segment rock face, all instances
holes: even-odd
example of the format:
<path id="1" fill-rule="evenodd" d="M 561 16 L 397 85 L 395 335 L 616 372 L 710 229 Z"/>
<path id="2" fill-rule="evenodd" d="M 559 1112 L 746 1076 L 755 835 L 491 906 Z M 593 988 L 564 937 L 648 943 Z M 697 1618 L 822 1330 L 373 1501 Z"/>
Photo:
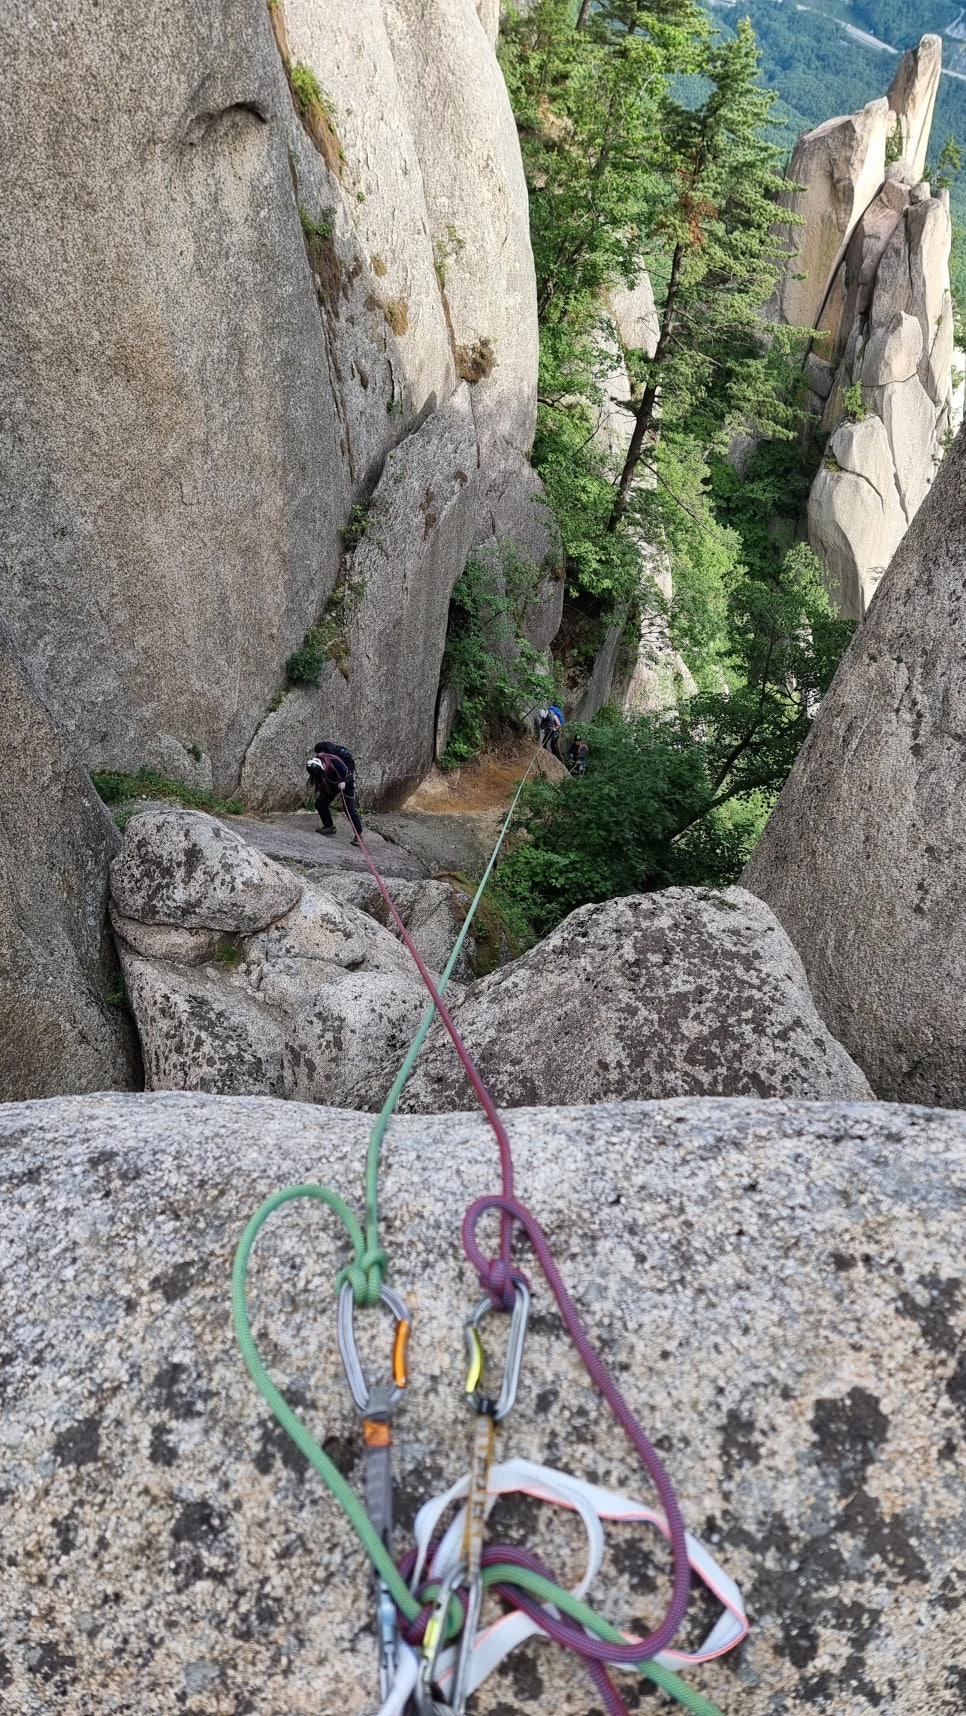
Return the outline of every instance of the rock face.
<path id="1" fill-rule="evenodd" d="M 963 1262 L 966 1128 L 963 1116 L 870 1106 L 678 1101 L 510 1115 L 520 1194 L 544 1226 L 586 1327 L 665 1460 L 686 1518 L 743 1588 L 753 1627 L 734 1670 L 717 1661 L 686 1675 L 729 1716 L 765 1716 L 798 1708 L 842 1716 L 915 1716 L 956 1706 L 966 1532 L 958 1468 L 964 1439 Z M 360 1210 L 366 1120 L 291 1104 L 158 1095 L 90 1098 L 0 1109 L 4 1177 L 0 1216 L 6 1399 L 1 1601 L 6 1699 L 22 1716 L 125 1707 L 218 1716 L 244 1702 L 251 1716 L 373 1709 L 378 1702 L 370 1585 L 365 1560 L 342 1514 L 267 1414 L 233 1345 L 228 1310 L 230 1256 L 249 1214 L 276 1187 L 323 1179 Z M 480 1291 L 460 1252 L 457 1223 L 469 1200 L 497 1183 L 492 1137 L 473 1116 L 399 1121 L 388 1137 L 382 1195 L 393 1280 L 413 1309 L 409 1388 L 393 1427 L 398 1552 L 406 1548 L 415 1507 L 466 1470 L 471 1424 L 463 1406 L 463 1320 Z M 296 1205 L 277 1215 L 258 1241 L 250 1279 L 254 1330 L 274 1376 L 362 1495 L 362 1437 L 337 1358 L 332 1282 L 347 1253 L 337 1226 Z M 541 1460 L 650 1501 L 628 1445 L 589 1385 L 534 1268 L 534 1308 L 517 1405 L 500 1434 L 500 1452 Z M 475 1701 L 483 1716 L 525 1707 L 537 1716 L 587 1716 L 593 1697 L 582 1669 L 543 1642 L 517 1651 Z M 638 1528 L 609 1526 L 608 1557 L 589 1599 L 616 1617 L 656 1619 L 666 1595 L 665 1557 Z M 530 1503 L 523 1537 L 566 1577 L 575 1564 L 573 1530 Z M 490 1530 L 498 1541 L 512 1518 L 498 1508 Z"/>
<path id="2" fill-rule="evenodd" d="M 382 1065 L 400 1062 L 425 1008 L 425 993 L 398 938 L 371 917 L 266 858 L 214 819 L 200 814 L 160 810 L 129 822 L 122 853 L 111 866 L 112 919 L 143 1050 L 147 1088 L 293 1097 L 309 1101 L 349 1102 L 375 1056 Z M 424 912 L 425 953 L 433 955 L 440 945 L 439 900 Z"/>
<path id="3" fill-rule="evenodd" d="M 881 184 L 885 173 L 887 140 L 894 123 L 887 98 L 880 98 L 851 116 L 832 119 L 799 136 L 787 172 L 789 182 L 804 188 L 787 194 L 786 203 L 793 213 L 804 218 L 805 225 L 787 228 L 788 240 L 797 249 L 775 299 L 776 317 L 791 326 L 817 327 L 824 308 L 830 281 L 856 224 Z"/>
<path id="4" fill-rule="evenodd" d="M 116 828 L 71 748 L 57 729 L 10 636 L 0 622 L 0 1100 L 9 1100 L 128 1087 L 137 1081 L 137 1058 L 133 1033 L 125 1014 L 110 1000 L 119 976 L 107 926 L 108 866 L 120 843 Z"/>
<path id="5" fill-rule="evenodd" d="M 960 738 L 966 719 L 961 663 L 964 647 L 962 559 L 966 553 L 966 444 L 961 430 L 929 496 L 892 562 L 864 626 L 845 657 L 742 881 L 771 906 L 800 952 L 819 1011 L 885 1099 L 966 1104 L 966 1056 L 961 999 L 966 963 L 963 809 L 966 787 Z"/>
<path id="6" fill-rule="evenodd" d="M 350 610 L 342 631 L 346 654 L 327 668 L 321 691 L 294 689 L 262 724 L 245 759 L 241 789 L 248 803 L 264 807 L 300 797 L 304 781 L 304 758 L 323 731 L 335 733 L 356 757 L 358 789 L 367 802 L 402 796 L 428 771 L 434 757 L 436 700 L 451 590 L 463 567 L 476 532 L 478 486 L 477 443 L 468 387 L 462 383 L 455 396 L 389 456 L 368 515 L 365 538 L 352 557 Z"/>
<path id="7" fill-rule="evenodd" d="M 941 38 L 925 35 L 916 50 L 903 55 L 886 99 L 800 136 L 788 174 L 806 188 L 787 199 L 806 224 L 787 233 L 796 250 L 771 311 L 788 324 L 821 329 L 821 338 L 804 363 L 812 413 L 831 438 L 808 501 L 809 540 L 830 572 L 839 610 L 847 617 L 862 619 L 883 572 L 929 489 L 953 423 L 952 377 L 953 321 L 949 274 L 951 234 L 948 193 L 932 196 L 922 177 L 941 68 Z"/>
<path id="8" fill-rule="evenodd" d="M 928 186 L 911 186 L 901 162 L 887 168 L 889 176 L 856 229 L 845 257 L 844 279 L 850 281 L 835 351 L 840 354 L 822 417 L 823 427 L 833 430 L 825 460 L 812 486 L 808 511 L 810 540 L 835 578 L 840 611 L 853 618 L 862 618 L 885 568 L 932 484 L 952 423 L 953 310 L 949 284 L 951 229 L 947 191 L 931 198 Z M 841 420 L 850 407 L 848 391 L 859 396 L 864 417 L 857 424 Z"/>
<path id="9" fill-rule="evenodd" d="M 672 889 L 581 908 L 527 955 L 476 985 L 453 1015 L 496 1101 L 504 1106 L 683 1095 L 737 1095 L 863 1098 L 871 1094 L 863 1075 L 825 1028 L 810 998 L 802 965 L 772 914 L 743 890 Z M 434 1027 L 402 1101 L 408 1109 L 426 1113 L 471 1106 L 474 1100 L 450 1045 Z"/>
<path id="10" fill-rule="evenodd" d="M 527 463 L 535 412 L 537 355 L 535 294 L 522 167 L 507 96 L 485 25 L 470 0 L 340 3 L 189 0 L 173 22 L 105 0 L 92 20 L 56 21 L 15 0 L 3 19 L 5 62 L 16 69 L 2 124 L 10 173 L 0 265 L 7 305 L 0 370 L 10 487 L 1 507 L 5 615 L 55 713 L 88 764 L 133 770 L 143 765 L 228 790 L 243 776 L 257 802 L 294 803 L 289 766 L 334 721 L 372 734 L 372 791 L 405 787 L 433 720 L 440 637 L 423 649 L 421 626 L 445 607 L 468 544 L 512 535 L 539 564 L 550 540 L 538 484 Z M 334 599 L 344 619 L 348 586 L 359 600 L 337 658 L 352 665 L 348 689 L 333 667 L 317 691 L 286 691 L 286 662 L 314 628 L 329 636 Z M 387 535 L 347 556 L 342 534 L 376 490 Z M 84 95 L 67 143 L 50 109 L 49 65 L 55 58 L 64 82 Z M 398 757 L 380 724 L 395 703 L 409 739 Z M 400 632 L 390 606 L 400 596 L 391 568 L 406 585 Z M 401 443 L 386 496 L 385 459 Z"/>

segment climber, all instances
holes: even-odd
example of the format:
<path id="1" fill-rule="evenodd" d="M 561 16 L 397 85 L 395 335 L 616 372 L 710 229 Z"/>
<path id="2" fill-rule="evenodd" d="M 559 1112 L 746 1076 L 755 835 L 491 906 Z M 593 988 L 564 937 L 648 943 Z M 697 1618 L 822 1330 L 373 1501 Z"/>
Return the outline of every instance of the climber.
<path id="1" fill-rule="evenodd" d="M 569 769 L 572 776 L 581 776 L 586 773 L 589 751 L 586 741 L 576 737 L 568 749 Z"/>
<path id="2" fill-rule="evenodd" d="M 562 711 L 554 704 L 540 711 L 540 731 L 542 747 L 548 749 L 561 761 L 558 743 L 559 734 L 564 724 L 564 716 Z"/>
<path id="3" fill-rule="evenodd" d="M 351 753 L 344 747 L 325 741 L 315 744 L 313 755 L 305 765 L 314 794 L 316 806 L 322 825 L 320 834 L 333 837 L 336 832 L 330 809 L 331 804 L 341 794 L 345 808 L 355 832 L 351 844 L 357 847 L 360 843 L 358 837 L 362 830 L 362 824 L 355 802 L 355 763 Z"/>

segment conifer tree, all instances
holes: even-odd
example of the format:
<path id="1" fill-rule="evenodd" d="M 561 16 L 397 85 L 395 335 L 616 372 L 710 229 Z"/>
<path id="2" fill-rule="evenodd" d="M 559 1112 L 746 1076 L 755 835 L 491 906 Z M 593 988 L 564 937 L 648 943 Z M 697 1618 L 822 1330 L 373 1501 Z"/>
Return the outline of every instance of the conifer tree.
<path id="1" fill-rule="evenodd" d="M 625 515 L 634 478 L 660 427 L 682 428 L 708 448 L 748 416 L 766 433 L 788 434 L 792 415 L 783 402 L 783 360 L 797 337 L 794 330 L 763 327 L 761 312 L 790 253 L 775 223 L 776 198 L 783 185 L 779 152 L 764 136 L 774 97 L 758 85 L 758 51 L 751 25 L 744 20 L 732 41 L 708 40 L 703 44 L 699 68 L 708 82 L 707 94 L 694 106 L 668 93 L 663 100 L 659 132 L 661 175 L 666 191 L 652 227 L 652 237 L 661 241 L 667 268 L 662 284 L 657 267 L 651 268 L 659 290 L 660 328 L 656 352 L 642 367 L 643 390 L 635 409 L 635 426 L 614 497 L 609 529 L 616 530 Z"/>

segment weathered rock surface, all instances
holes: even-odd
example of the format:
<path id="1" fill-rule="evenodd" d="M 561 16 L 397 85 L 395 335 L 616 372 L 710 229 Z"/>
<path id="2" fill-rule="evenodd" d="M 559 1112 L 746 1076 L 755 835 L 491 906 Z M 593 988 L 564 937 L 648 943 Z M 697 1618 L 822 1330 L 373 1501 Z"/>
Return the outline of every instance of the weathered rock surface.
<path id="1" fill-rule="evenodd" d="M 966 447 L 962 430 L 885 576 L 869 615 L 843 662 L 742 880 L 772 907 L 799 951 L 821 1016 L 863 1068 L 880 1097 L 960 1106 L 966 1103 L 966 1038 L 961 997 L 966 976 L 966 845 L 963 828 L 966 787 L 961 736 L 966 727 L 966 697 L 962 669 L 966 630 L 963 608 L 963 561 L 966 554 Z"/>
<path id="2" fill-rule="evenodd" d="M 814 480 L 808 503 L 809 541 L 835 578 L 837 606 L 844 616 L 861 618 L 883 573 L 906 530 L 907 521 L 898 492 L 887 429 L 879 417 L 871 413 L 859 423 L 843 423 L 830 438 L 823 463 Z"/>
<path id="3" fill-rule="evenodd" d="M 133 770 L 148 763 L 175 777 L 233 790 L 243 770 L 257 805 L 295 803 L 285 770 L 332 721 L 376 732 L 385 754 L 381 783 L 389 795 L 417 774 L 435 707 L 440 635 L 423 651 L 419 621 L 443 612 L 467 545 L 492 534 L 520 537 L 539 564 L 549 535 L 528 459 L 536 406 L 536 308 L 522 165 L 505 89 L 487 32 L 470 0 L 353 6 L 298 0 L 266 9 L 262 0 L 190 0 L 173 20 L 104 0 L 94 19 L 59 22 L 17 0 L 4 16 L 1 50 L 15 73 L 2 124 L 9 179 L 0 264 L 7 304 L 0 367 L 9 485 L 0 510 L 6 617 L 61 723 L 88 764 Z M 332 590 L 354 571 L 361 591 L 352 633 L 352 694 L 333 669 L 320 692 L 285 692 L 287 659 L 331 613 Z M 403 442 L 381 548 L 409 589 L 399 636 L 392 635 L 398 591 L 370 540 L 347 565 L 341 531 L 378 485 L 388 453 Z M 51 104 L 49 67 L 55 60 L 64 83 L 82 95 L 68 142 Z M 395 704 L 414 737 L 398 759 L 381 729 Z M 298 118 L 283 62 L 323 93 Z M 548 586 L 538 629 L 550 635 L 559 591 Z M 450 493 L 456 468 L 467 474 L 457 505 Z M 458 375 L 480 373 L 471 401 Z M 454 417 L 461 417 L 459 458 L 453 464 Z"/>
<path id="4" fill-rule="evenodd" d="M 241 792 L 253 806 L 272 806 L 304 795 L 304 758 L 321 732 L 334 733 L 357 757 L 357 790 L 370 801 L 401 796 L 428 771 L 434 757 L 436 700 L 451 590 L 462 570 L 475 536 L 478 488 L 477 441 L 468 387 L 462 383 L 453 398 L 389 455 L 368 514 L 365 537 L 352 556 L 351 587 L 355 591 L 343 629 L 346 656 L 326 670 L 321 690 L 294 689 L 262 724 L 245 758 Z"/>
<path id="5" fill-rule="evenodd" d="M 796 249 L 775 299 L 776 318 L 797 327 L 817 327 L 823 312 L 830 282 L 852 231 L 884 179 L 887 136 L 894 122 L 886 98 L 871 102 L 854 115 L 833 119 L 799 136 L 787 172 L 789 182 L 804 187 L 801 191 L 789 192 L 785 200 L 792 212 L 805 217 L 805 225 L 787 228 L 788 242 Z"/>
<path id="6" fill-rule="evenodd" d="M 719 1662 L 687 1675 L 729 1716 L 764 1716 L 800 1709 L 836 1716 L 915 1716 L 957 1708 L 966 1535 L 963 1497 L 966 1126 L 963 1116 L 912 1109 L 740 1101 L 643 1104 L 509 1115 L 520 1193 L 546 1228 L 581 1317 L 665 1460 L 689 1523 L 744 1587 L 753 1629 L 733 1669 Z M 0 1584 L 6 1700 L 22 1716 L 125 1710 L 216 1716 L 244 1704 L 251 1716 L 370 1710 L 378 1701 L 367 1565 L 341 1513 L 267 1414 L 233 1344 L 228 1307 L 231 1253 L 252 1210 L 276 1187 L 323 1179 L 361 1210 L 365 1118 L 290 1104 L 174 1095 L 70 1100 L 0 1109 L 0 1278 L 7 1391 Z M 494 1144 L 475 1116 L 398 1121 L 389 1135 L 381 1193 L 393 1281 L 412 1306 L 411 1385 L 395 1421 L 397 1549 L 405 1548 L 415 1507 L 465 1471 L 469 1441 L 461 1323 L 480 1291 L 461 1254 L 456 1224 L 469 1199 L 497 1184 Z M 276 1216 L 259 1240 L 250 1281 L 255 1334 L 275 1377 L 362 1495 L 362 1438 L 337 1357 L 332 1282 L 347 1253 L 334 1224 L 297 1205 Z M 625 1441 L 587 1382 L 538 1273 L 518 1404 L 500 1435 L 502 1448 L 651 1499 Z M 525 1708 L 536 1716 L 586 1716 L 594 1700 L 584 1673 L 552 1645 L 533 1643 L 514 1655 L 475 1702 L 483 1716 Z M 639 1528 L 608 1526 L 608 1559 L 590 1597 L 617 1618 L 656 1619 L 666 1595 L 665 1556 Z M 535 1504 L 493 1514 L 494 1538 L 512 1522 L 561 1574 L 578 1577 L 575 1531 Z"/>
<path id="7" fill-rule="evenodd" d="M 313 812 L 280 813 L 264 818 L 244 817 L 232 818 L 231 825 L 245 841 L 269 857 L 326 886 L 330 877 L 347 874 L 370 875 L 362 853 L 351 846 L 348 826 L 337 823 L 336 839 L 320 838 L 318 816 Z M 365 831 L 366 844 L 381 874 L 386 878 L 423 879 L 429 875 L 428 867 L 405 848 L 386 840 L 367 824 Z"/>
<path id="8" fill-rule="evenodd" d="M 441 972 L 446 965 L 473 896 L 465 889 L 445 881 L 430 880 L 418 882 L 394 880 L 390 890 L 393 902 L 421 956 L 432 971 Z M 392 927 L 392 919 L 385 901 L 371 874 L 365 876 L 347 875 L 329 878 L 326 889 L 332 897 L 363 912 L 388 928 Z M 476 936 L 471 928 L 453 973 L 455 982 L 466 983 L 474 978 L 473 961 L 476 951 Z"/>
<path id="9" fill-rule="evenodd" d="M 118 911 L 145 924 L 249 934 L 268 926 L 291 908 L 302 894 L 300 881 L 246 843 L 235 830 L 205 813 L 160 808 L 138 815 L 127 824 L 122 851 L 111 866 L 111 898 Z"/>
<path id="10" fill-rule="evenodd" d="M 0 364 L 8 487 L 3 498 L 4 612 L 59 721 L 87 763 L 133 769 L 147 762 L 183 778 L 190 744 L 209 757 L 216 780 L 228 784 L 288 654 L 335 577 L 348 482 L 322 327 L 302 237 L 286 144 L 295 116 L 265 8 L 245 0 L 190 1 L 171 15 L 109 3 L 60 18 L 18 0 L 3 10 L 3 62 L 14 71 L 4 112 L 3 155 L 9 162 L 0 264 L 7 307 Z M 79 98 L 68 136 L 51 109 L 50 64 Z"/>
<path id="11" fill-rule="evenodd" d="M 116 828 L 74 753 L 54 723 L 5 627 L 0 621 L 0 1100 L 10 1100 L 132 1086 L 137 1076 L 136 1046 L 128 1018 L 108 999 L 119 975 L 107 925 L 108 867 L 120 843 Z"/>
<path id="12" fill-rule="evenodd" d="M 222 824 L 200 813 L 160 811 L 128 823 L 122 854 L 112 864 L 112 919 L 143 1052 L 147 1087 L 349 1103 L 376 1056 L 380 1064 L 399 1063 L 425 1009 L 425 993 L 397 936 L 366 914 L 263 856 Z M 426 912 L 427 948 L 438 948 L 440 925 Z"/>
<path id="13" fill-rule="evenodd" d="M 870 1094 L 866 1079 L 823 1025 L 809 994 L 802 964 L 772 914 L 744 890 L 671 889 L 580 908 L 529 953 L 475 986 L 453 1014 L 461 1033 L 498 1103 L 508 1106 L 686 1095 L 797 1096 L 860 1099 Z M 408 1110 L 427 1113 L 472 1106 L 472 1096 L 452 1049 L 434 1026 L 402 1101 Z"/>

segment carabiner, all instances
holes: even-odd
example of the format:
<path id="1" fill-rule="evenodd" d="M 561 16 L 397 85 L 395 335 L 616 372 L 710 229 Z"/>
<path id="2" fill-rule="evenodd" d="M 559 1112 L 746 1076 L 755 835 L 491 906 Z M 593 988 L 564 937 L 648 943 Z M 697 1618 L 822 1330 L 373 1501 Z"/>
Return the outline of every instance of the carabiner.
<path id="1" fill-rule="evenodd" d="M 499 1394 L 495 1401 L 483 1393 L 480 1388 L 485 1369 L 485 1354 L 478 1324 L 493 1307 L 489 1296 L 482 1298 L 465 1324 L 465 1337 L 469 1366 L 466 1384 L 466 1391 L 472 1412 L 489 1416 L 497 1423 L 509 1412 L 515 1401 L 522 1362 L 523 1350 L 531 1301 L 528 1287 L 518 1279 L 515 1284 L 515 1297 L 502 1384 Z"/>
<path id="2" fill-rule="evenodd" d="M 345 1281 L 340 1291 L 338 1306 L 338 1341 L 343 1364 L 352 1397 L 360 1412 L 365 1415 L 373 1404 L 373 1392 L 367 1382 L 359 1359 L 354 1332 L 354 1296 L 351 1284 Z M 376 1390 L 383 1408 L 391 1410 L 398 1402 L 407 1384 L 406 1351 L 410 1327 L 409 1309 L 399 1294 L 387 1286 L 382 1286 L 380 1297 L 394 1315 L 396 1323 L 392 1362 L 392 1386 Z"/>
<path id="3" fill-rule="evenodd" d="M 423 1643 L 423 1654 L 414 1693 L 417 1716 L 452 1716 L 452 1707 L 446 1702 L 437 1700 L 433 1695 L 432 1688 L 438 1660 L 445 1641 L 446 1625 L 451 1600 L 465 1573 L 465 1567 L 459 1562 L 442 1580 L 433 1614 L 427 1625 Z"/>

